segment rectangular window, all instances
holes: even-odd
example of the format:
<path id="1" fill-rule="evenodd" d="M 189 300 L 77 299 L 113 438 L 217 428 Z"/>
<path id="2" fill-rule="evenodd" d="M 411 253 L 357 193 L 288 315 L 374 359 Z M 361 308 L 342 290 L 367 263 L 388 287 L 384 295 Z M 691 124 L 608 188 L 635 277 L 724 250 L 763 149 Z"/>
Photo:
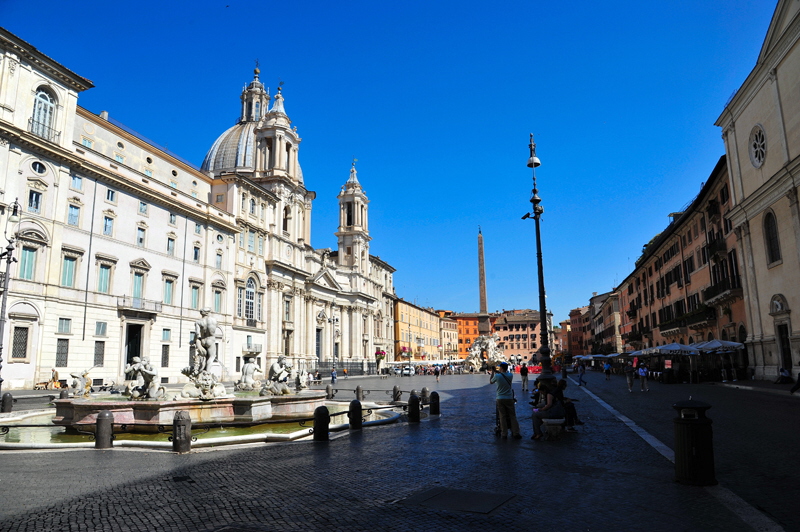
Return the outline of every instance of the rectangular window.
<path id="1" fill-rule="evenodd" d="M 200 248 L 194 245 L 193 250 L 193 261 L 197 263 L 201 262 L 200 261 Z"/>
<path id="2" fill-rule="evenodd" d="M 93 147 L 93 143 L 90 139 L 84 138 L 82 138 L 82 145 L 88 148 L 92 148 Z"/>
<path id="3" fill-rule="evenodd" d="M 58 333 L 62 333 L 66 334 L 71 332 L 71 319 L 67 318 L 59 318 L 58 325 Z"/>
<path id="4" fill-rule="evenodd" d="M 119 154 L 115 154 L 114 157 L 115 161 L 119 163 L 124 163 L 124 156 L 123 156 Z"/>
<path id="5" fill-rule="evenodd" d="M 144 173 L 147 177 L 152 177 L 153 175 L 153 174 L 152 170 L 148 169 L 146 169 L 145 168 Z"/>
<path id="6" fill-rule="evenodd" d="M 163 300 L 164 304 L 173 305 L 173 295 L 174 281 L 171 279 L 165 279 L 164 284 L 164 295 Z"/>
<path id="7" fill-rule="evenodd" d="M 217 269 L 221 269 L 222 267 L 222 254 L 218 253 L 216 256 L 215 262 L 215 266 Z"/>
<path id="8" fill-rule="evenodd" d="M 177 217 L 176 214 L 172 213 L 170 213 L 169 216 L 169 224 L 172 225 L 176 225 L 177 221 Z"/>
<path id="9" fill-rule="evenodd" d="M 238 287 L 237 290 L 237 316 L 242 318 L 243 306 L 244 292 L 244 288 L 242 287 Z"/>
<path id="10" fill-rule="evenodd" d="M 217 194 L 215 200 L 216 203 L 220 203 L 224 201 L 224 195 L 222 194 Z"/>
<path id="11" fill-rule="evenodd" d="M 142 298 L 143 294 L 143 290 L 144 274 L 140 272 L 135 272 L 133 279 L 133 285 L 132 296 L 135 298 Z"/>
<path id="12" fill-rule="evenodd" d="M 116 202 L 116 191 L 109 189 L 108 188 L 106 195 L 106 201 L 114 203 Z"/>
<path id="13" fill-rule="evenodd" d="M 216 313 L 221 313 L 222 303 L 222 294 L 220 290 L 214 290 L 213 311 Z"/>
<path id="14" fill-rule="evenodd" d="M 80 207 L 73 205 L 69 205 L 68 210 L 68 219 L 67 221 L 69 225 L 74 226 L 78 226 L 79 224 L 80 211 Z"/>
<path id="15" fill-rule="evenodd" d="M 195 234 L 201 234 L 202 226 L 200 223 L 195 223 L 195 231 L 194 229 Z"/>
<path id="16" fill-rule="evenodd" d="M 288 298 L 284 300 L 284 321 L 291 321 L 291 300 L 292 299 Z"/>
<path id="17" fill-rule="evenodd" d="M 20 279 L 29 280 L 33 280 L 35 268 L 36 250 L 35 248 L 23 246 L 21 254 L 19 270 L 18 274 Z"/>
<path id="18" fill-rule="evenodd" d="M 170 345 L 166 344 L 162 344 L 161 349 L 161 367 L 169 367 L 169 361 Z"/>
<path id="19" fill-rule="evenodd" d="M 73 288 L 74 287 L 75 279 L 75 275 L 77 259 L 73 257 L 69 257 L 65 256 L 62 263 L 62 271 L 61 286 Z"/>
<path id="20" fill-rule="evenodd" d="M 42 204 L 42 194 L 39 192 L 30 189 L 28 200 L 28 211 L 32 213 L 40 213 Z"/>
<path id="21" fill-rule="evenodd" d="M 198 309 L 199 307 L 199 298 L 200 300 L 199 287 L 197 286 L 192 286 L 191 289 L 191 308 L 194 309 Z"/>
<path id="22" fill-rule="evenodd" d="M 96 321 L 96 326 L 95 335 L 98 336 L 106 336 L 107 330 L 107 322 L 102 322 L 98 321 L 97 323 Z"/>
<path id="23" fill-rule="evenodd" d="M 263 298 L 263 294 L 259 293 L 257 295 L 257 305 L 256 312 L 257 310 L 256 318 L 258 321 L 262 321 L 262 316 Z"/>
<path id="24" fill-rule="evenodd" d="M 55 367 L 67 367 L 68 363 L 69 341 L 68 339 L 57 339 L 56 356 Z"/>
<path id="25" fill-rule="evenodd" d="M 260 236 L 259 235 L 258 242 L 258 254 L 263 256 L 264 252 L 264 237 Z"/>
<path id="26" fill-rule="evenodd" d="M 248 232 L 248 240 L 247 247 L 248 251 L 253 252 L 255 251 L 255 232 L 251 230 L 249 231 Z"/>
<path id="27" fill-rule="evenodd" d="M 145 216 L 148 212 L 148 204 L 140 201 L 139 204 L 139 213 L 141 214 L 145 214 Z"/>
<path id="28" fill-rule="evenodd" d="M 98 273 L 98 280 L 97 291 L 105 294 L 109 293 L 110 287 L 110 282 L 111 266 L 106 264 L 101 264 Z"/>
<path id="29" fill-rule="evenodd" d="M 170 182 L 170 187 L 173 188 L 177 188 L 178 185 L 176 181 L 172 180 Z"/>
<path id="30" fill-rule="evenodd" d="M 29 327 L 14 327 L 11 358 L 18 360 L 27 358 Z"/>
<path id="31" fill-rule="evenodd" d="M 195 190 L 191 191 L 191 195 L 193 198 L 197 198 L 198 196 L 198 195 L 197 191 L 193 191 Z"/>
<path id="32" fill-rule="evenodd" d="M 103 223 L 103 235 L 108 236 L 113 236 L 114 219 L 110 217 L 106 216 Z"/>
<path id="33" fill-rule="evenodd" d="M 76 175 L 72 175 L 71 178 L 71 188 L 81 191 L 82 189 L 82 177 Z"/>
<path id="34" fill-rule="evenodd" d="M 143 247 L 145 246 L 145 242 L 146 232 L 144 228 L 137 228 L 137 240 L 136 242 L 138 247 Z"/>
<path id="35" fill-rule="evenodd" d="M 174 256 L 175 248 L 175 239 L 171 238 L 167 238 L 167 254 L 170 256 Z"/>
<path id="36" fill-rule="evenodd" d="M 102 367 L 104 363 L 105 341 L 95 341 L 94 348 L 94 367 Z"/>
<path id="37" fill-rule="evenodd" d="M 162 341 L 167 342 L 171 341 L 171 329 L 165 328 L 163 329 L 162 330 Z"/>

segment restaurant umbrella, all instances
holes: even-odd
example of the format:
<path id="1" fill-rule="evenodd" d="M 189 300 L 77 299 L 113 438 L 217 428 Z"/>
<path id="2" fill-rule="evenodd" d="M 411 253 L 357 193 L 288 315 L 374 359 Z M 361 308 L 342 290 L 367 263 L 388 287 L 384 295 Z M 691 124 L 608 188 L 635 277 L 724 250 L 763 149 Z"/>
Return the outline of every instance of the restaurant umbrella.
<path id="1" fill-rule="evenodd" d="M 744 344 L 732 341 L 718 340 L 705 341 L 699 349 L 702 351 L 711 352 L 728 352 L 743 348 Z"/>

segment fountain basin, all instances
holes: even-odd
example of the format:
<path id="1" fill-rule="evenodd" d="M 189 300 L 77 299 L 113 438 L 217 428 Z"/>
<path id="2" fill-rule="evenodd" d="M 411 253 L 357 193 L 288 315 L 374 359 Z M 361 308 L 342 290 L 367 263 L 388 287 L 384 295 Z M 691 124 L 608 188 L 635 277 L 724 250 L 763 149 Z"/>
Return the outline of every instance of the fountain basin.
<path id="1" fill-rule="evenodd" d="M 188 411 L 193 423 L 239 422 L 256 424 L 266 420 L 307 418 L 312 417 L 315 409 L 325 404 L 326 392 L 305 390 L 297 394 L 277 396 L 266 396 L 222 397 L 207 401 L 194 399 L 156 400 L 138 401 L 100 398 L 82 399 L 61 399 L 52 401 L 56 407 L 56 413 L 52 421 L 56 425 L 84 431 L 94 431 L 97 415 L 105 409 L 114 415 L 115 431 L 123 431 L 115 424 L 126 424 L 125 432 L 157 433 L 159 425 L 171 426 L 177 411 Z"/>

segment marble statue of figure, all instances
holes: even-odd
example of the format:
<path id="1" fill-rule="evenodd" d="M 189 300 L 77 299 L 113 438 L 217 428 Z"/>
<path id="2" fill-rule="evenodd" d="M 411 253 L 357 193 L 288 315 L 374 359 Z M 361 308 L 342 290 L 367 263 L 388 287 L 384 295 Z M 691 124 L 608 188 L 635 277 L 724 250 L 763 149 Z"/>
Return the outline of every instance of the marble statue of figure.
<path id="1" fill-rule="evenodd" d="M 89 371 L 94 368 L 92 368 L 85 370 L 80 374 L 76 372 L 71 374 L 73 378 L 71 389 L 74 398 L 75 397 L 91 398 L 91 381 L 88 377 Z"/>
<path id="2" fill-rule="evenodd" d="M 303 389 L 308 388 L 308 374 L 305 370 L 301 370 L 303 371 L 298 372 L 295 378 L 296 391 L 299 392 Z"/>
<path id="3" fill-rule="evenodd" d="M 254 361 L 254 357 L 246 357 L 246 362 L 242 368 L 242 378 L 235 385 L 235 390 L 248 391 L 258 389 L 261 387 L 261 382 L 255 379 L 255 373 L 263 373 L 263 372 Z"/>
<path id="4" fill-rule="evenodd" d="M 261 396 L 268 395 L 277 395 L 290 394 L 291 390 L 286 383 L 291 375 L 292 369 L 291 363 L 286 362 L 285 356 L 281 355 L 270 367 L 268 375 L 268 379 L 266 384 L 260 393 Z"/>
<path id="5" fill-rule="evenodd" d="M 125 373 L 133 373 L 133 380 L 137 380 L 135 385 L 130 385 L 127 394 L 132 399 L 157 399 L 165 396 L 166 392 L 164 387 L 159 387 L 157 381 L 158 371 L 150 364 L 149 359 L 141 360 L 140 357 L 133 357 L 132 364 L 128 364 L 125 369 Z"/>
<path id="6" fill-rule="evenodd" d="M 195 339 L 194 343 L 196 350 L 194 373 L 197 374 L 208 369 L 211 363 L 215 361 L 216 357 L 215 332 L 217 328 L 217 320 L 210 315 L 211 310 L 207 308 L 200 309 L 201 318 L 195 322 Z"/>
<path id="7" fill-rule="evenodd" d="M 465 367 L 471 367 L 475 370 L 480 370 L 483 365 L 484 361 L 482 356 L 485 351 L 486 355 L 486 364 L 490 366 L 494 366 L 499 364 L 505 360 L 502 350 L 497 347 L 497 342 L 499 341 L 499 337 L 496 333 L 491 336 L 482 335 L 475 340 L 470 348 L 469 355 L 464 363 Z"/>

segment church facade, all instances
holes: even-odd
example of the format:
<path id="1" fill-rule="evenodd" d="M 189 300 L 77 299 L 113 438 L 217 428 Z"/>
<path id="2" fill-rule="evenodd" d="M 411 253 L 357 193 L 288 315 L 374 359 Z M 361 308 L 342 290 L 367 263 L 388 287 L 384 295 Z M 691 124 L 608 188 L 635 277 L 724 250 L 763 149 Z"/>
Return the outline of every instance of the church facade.
<path id="1" fill-rule="evenodd" d="M 64 381 L 69 373 L 92 369 L 89 376 L 95 383 L 122 382 L 126 365 L 136 356 L 150 359 L 163 383 L 185 382 L 181 370 L 188 365 L 195 322 L 206 307 L 216 316 L 218 363 L 211 368 L 224 380 L 237 380 L 242 365 L 251 357 L 264 368 L 281 354 L 299 370 L 347 363 L 367 367 L 376 361 L 375 352 L 393 352 L 394 324 L 393 267 L 369 253 L 368 199 L 353 165 L 338 195 L 337 249 L 314 249 L 311 245 L 311 211 L 316 194 L 306 188 L 299 160 L 300 136 L 285 112 L 281 90 L 272 99 L 257 77 L 241 93 L 239 121 L 217 139 L 199 169 L 130 130 L 104 112 L 97 115 L 78 106 L 78 95 L 93 84 L 8 31 L 0 30 L 0 219 L 16 261 L 10 264 L 1 374 L 4 389 L 28 388 L 47 379 L 55 368 Z M 9 220 L 15 207 L 20 221 Z"/>

